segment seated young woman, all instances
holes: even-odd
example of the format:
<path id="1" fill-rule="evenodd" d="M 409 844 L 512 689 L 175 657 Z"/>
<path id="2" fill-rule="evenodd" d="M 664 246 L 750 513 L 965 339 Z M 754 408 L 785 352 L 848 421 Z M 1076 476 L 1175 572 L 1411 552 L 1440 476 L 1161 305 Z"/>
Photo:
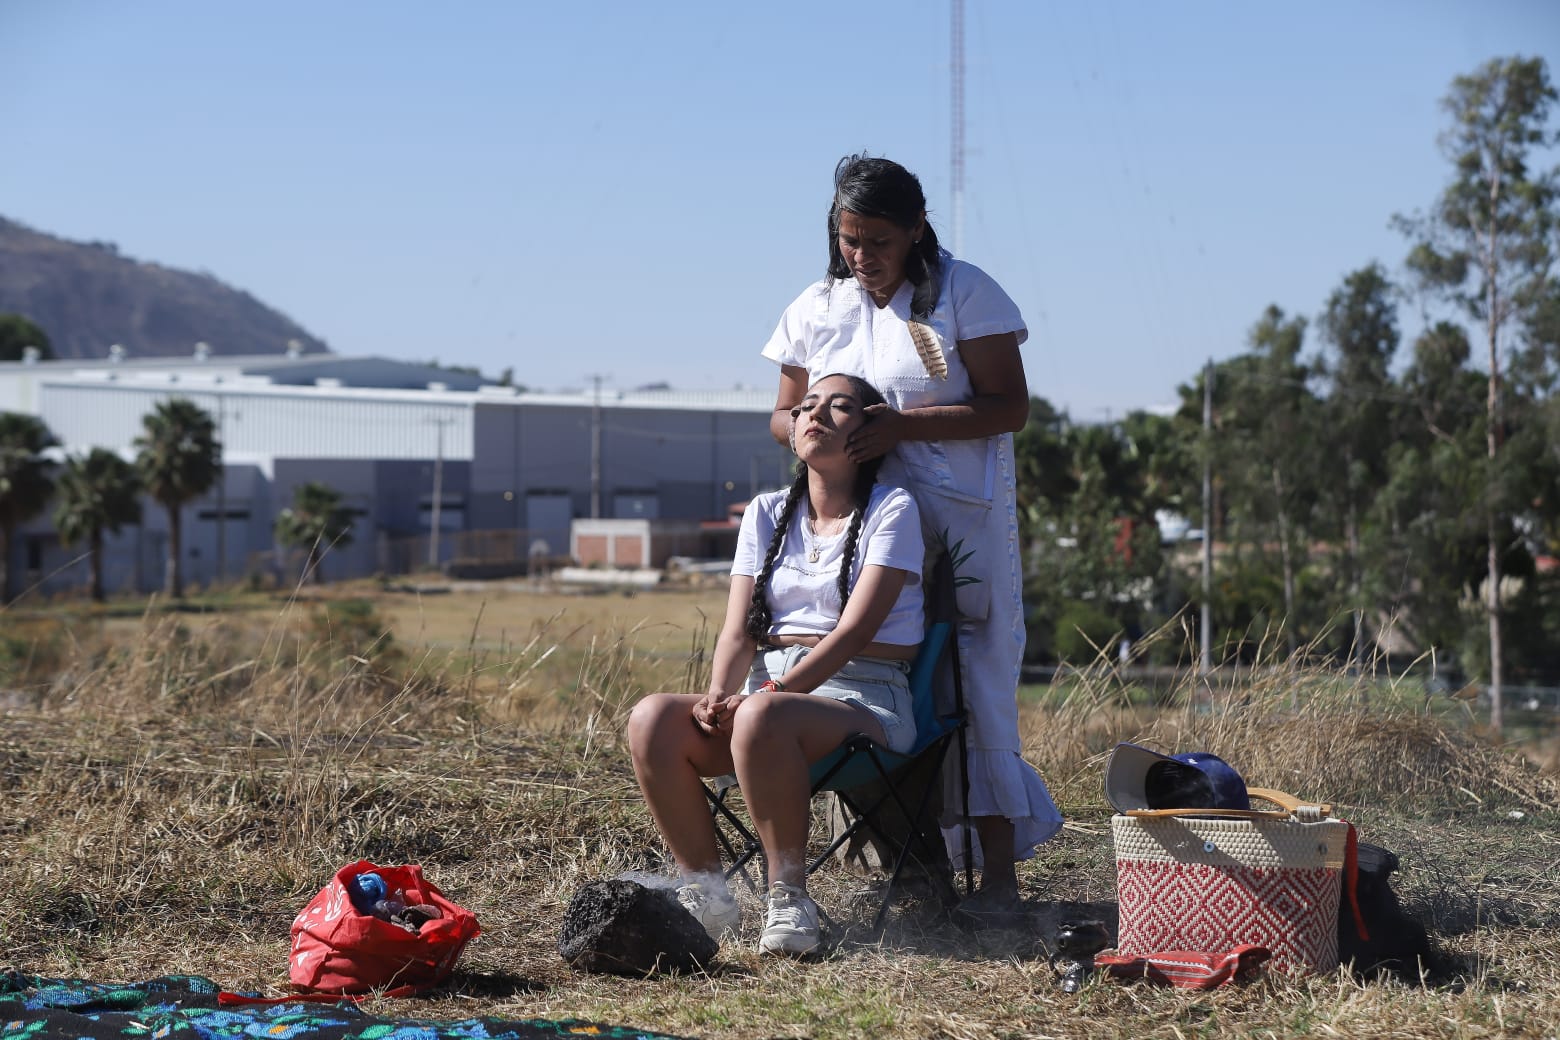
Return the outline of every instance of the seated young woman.
<path id="1" fill-rule="evenodd" d="M 920 578 L 924 552 L 918 510 L 908 491 L 875 483 L 881 459 L 855 464 L 844 453 L 849 434 L 871 419 L 870 407 L 884 398 L 857 376 L 827 375 L 812 385 L 793 414 L 791 444 L 800 461 L 791 488 L 755 497 L 742 519 L 726 615 L 716 646 L 709 689 L 705 695 L 654 693 L 635 706 L 627 725 L 634 766 L 643 795 L 682 875 L 678 899 L 716 939 L 736 931 L 740 914 L 723 874 L 714 826 L 700 779 L 735 772 L 768 862 L 770 888 L 760 953 L 806 956 L 820 945 L 819 910 L 806 891 L 805 850 L 809 821 L 809 767 L 858 732 L 900 752 L 914 745 L 915 727 L 907 673 L 925 630 Z"/>

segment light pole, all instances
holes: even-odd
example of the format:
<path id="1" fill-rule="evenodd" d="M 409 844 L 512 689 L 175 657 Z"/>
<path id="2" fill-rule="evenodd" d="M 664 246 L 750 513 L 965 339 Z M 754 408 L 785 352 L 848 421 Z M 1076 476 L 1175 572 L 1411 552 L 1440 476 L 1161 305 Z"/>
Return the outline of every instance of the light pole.
<path id="1" fill-rule="evenodd" d="M 591 452 L 590 473 L 591 495 L 590 515 L 592 519 L 601 518 L 602 440 L 601 385 L 606 376 L 599 374 L 592 374 L 587 377 L 593 382 L 593 399 L 591 417 Z"/>
<path id="2" fill-rule="evenodd" d="M 1202 522 L 1203 526 L 1201 585 L 1202 599 L 1200 614 L 1200 664 L 1202 676 L 1206 677 L 1212 670 L 1211 641 L 1211 605 L 1213 558 L 1212 535 L 1212 405 L 1214 374 L 1212 358 L 1207 361 L 1204 378 L 1203 426 Z"/>
<path id="3" fill-rule="evenodd" d="M 439 550 L 442 492 L 443 436 L 444 426 L 454 420 L 446 417 L 427 419 L 436 426 L 436 453 L 433 474 L 433 483 L 428 554 L 428 566 L 433 569 L 437 569 L 439 561 Z"/>
<path id="4" fill-rule="evenodd" d="M 217 520 L 217 562 L 218 584 L 225 585 L 226 575 L 226 546 L 225 531 L 227 515 L 226 502 L 226 481 L 225 404 L 225 394 L 219 389 L 217 393 L 218 414 L 217 423 L 217 435 L 219 458 Z"/>

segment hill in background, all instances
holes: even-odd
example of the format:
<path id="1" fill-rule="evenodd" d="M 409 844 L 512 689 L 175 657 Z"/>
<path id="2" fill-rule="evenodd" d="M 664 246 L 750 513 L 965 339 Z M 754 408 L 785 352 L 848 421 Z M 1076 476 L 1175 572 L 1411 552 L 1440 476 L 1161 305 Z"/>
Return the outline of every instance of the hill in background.
<path id="1" fill-rule="evenodd" d="M 289 340 L 297 340 L 305 353 L 325 352 L 326 345 L 286 316 L 208 274 L 188 272 L 122 256 L 113 243 L 75 242 L 49 235 L 0 217 L 0 312 L 18 312 L 42 327 L 50 338 L 56 356 L 63 359 L 105 358 L 112 344 L 121 344 L 132 358 L 189 355 L 198 341 L 209 344 L 212 355 L 257 355 L 285 353 Z"/>

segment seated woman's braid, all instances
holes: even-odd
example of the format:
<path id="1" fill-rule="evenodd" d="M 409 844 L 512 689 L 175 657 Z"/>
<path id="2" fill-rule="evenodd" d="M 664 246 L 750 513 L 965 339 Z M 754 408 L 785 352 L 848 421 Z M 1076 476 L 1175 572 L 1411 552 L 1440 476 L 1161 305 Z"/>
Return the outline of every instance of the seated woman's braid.
<path id="1" fill-rule="evenodd" d="M 852 572 L 860 534 L 873 487 L 883 460 L 879 457 L 862 465 L 857 477 L 853 491 L 854 510 L 843 547 L 843 557 L 837 584 L 842 612 L 848 602 L 852 583 Z"/>
<path id="2" fill-rule="evenodd" d="M 776 528 L 767 548 L 760 571 L 757 576 L 745 623 L 746 632 L 754 641 L 761 644 L 766 641 L 772 621 L 772 612 L 766 595 L 775 560 L 784 541 L 798 502 L 807 491 L 808 472 L 805 463 L 798 462 L 797 472 L 777 521 Z"/>
<path id="3" fill-rule="evenodd" d="M 837 582 L 841 612 L 848 603 L 854 562 L 861 529 L 873 487 L 885 458 L 880 456 L 860 464 L 853 490 L 854 510 L 843 549 L 843 559 Z M 866 380 L 853 376 L 845 376 L 860 399 L 864 409 L 873 405 L 886 403 L 882 394 Z M 869 414 L 867 422 L 873 420 Z"/>

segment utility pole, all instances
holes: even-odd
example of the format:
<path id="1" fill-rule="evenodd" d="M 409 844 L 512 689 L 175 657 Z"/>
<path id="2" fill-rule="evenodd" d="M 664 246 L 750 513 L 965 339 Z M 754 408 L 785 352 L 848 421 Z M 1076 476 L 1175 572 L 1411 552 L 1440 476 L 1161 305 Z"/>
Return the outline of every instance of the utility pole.
<path id="1" fill-rule="evenodd" d="M 1204 376 L 1203 424 L 1203 443 L 1204 455 L 1202 489 L 1202 552 L 1200 632 L 1200 659 L 1202 676 L 1207 676 L 1212 671 L 1211 646 L 1211 624 L 1212 567 L 1213 563 L 1212 538 L 1212 399 L 1214 374 L 1212 358 L 1207 361 Z"/>
<path id="2" fill-rule="evenodd" d="M 443 434 L 445 426 L 455 420 L 445 417 L 427 419 L 436 427 L 436 454 L 433 473 L 433 485 L 430 530 L 428 553 L 428 567 L 437 569 L 439 562 L 439 552 L 442 494 Z"/>
<path id="3" fill-rule="evenodd" d="M 593 382 L 593 400 L 591 420 L 591 454 L 590 473 L 591 495 L 590 515 L 593 520 L 601 517 L 602 439 L 601 384 L 606 377 L 600 373 L 587 376 Z"/>
<path id="4" fill-rule="evenodd" d="M 952 253 L 957 257 L 963 255 L 964 197 L 965 191 L 965 144 L 964 97 L 965 75 L 964 52 L 964 0 L 951 0 L 950 54 L 951 124 L 950 156 L 951 166 Z"/>
<path id="5" fill-rule="evenodd" d="M 219 585 L 226 585 L 226 542 L 225 533 L 227 514 L 226 493 L 225 395 L 219 388 L 217 394 L 218 412 L 217 433 L 220 469 L 217 480 L 218 501 L 217 506 L 217 577 Z"/>

